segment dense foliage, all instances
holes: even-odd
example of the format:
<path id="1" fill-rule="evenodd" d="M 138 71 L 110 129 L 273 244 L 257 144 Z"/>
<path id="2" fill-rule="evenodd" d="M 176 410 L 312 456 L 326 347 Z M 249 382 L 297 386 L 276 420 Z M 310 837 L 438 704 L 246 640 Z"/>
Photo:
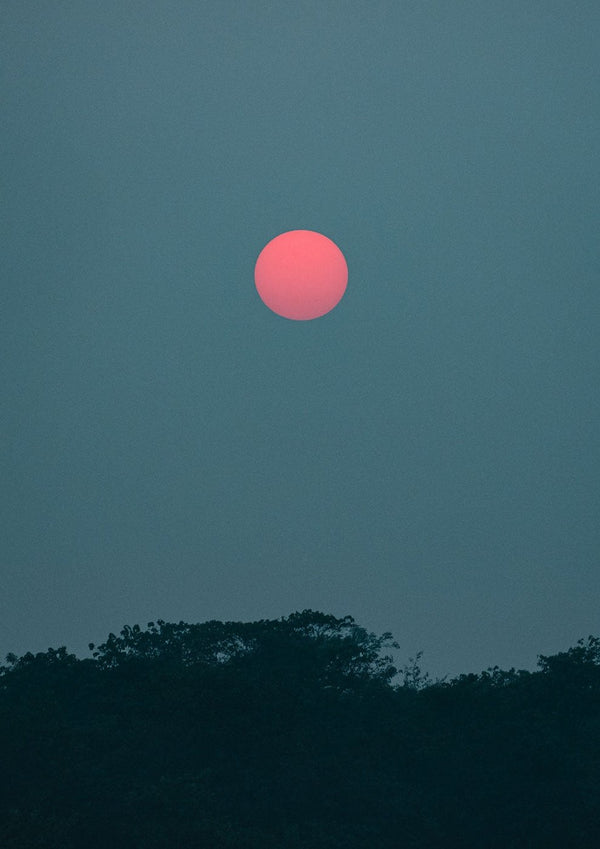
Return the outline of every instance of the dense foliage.
<path id="1" fill-rule="evenodd" d="M 539 658 L 539 672 L 490 670 L 432 684 L 419 672 L 418 659 L 404 669 L 402 684 L 392 684 L 397 671 L 382 650 L 394 645 L 389 634 L 376 638 L 353 621 L 306 610 L 280 620 L 249 623 L 149 623 L 146 629 L 127 627 L 93 650 L 93 659 L 80 660 L 62 648 L 19 658 L 10 654 L 0 672 L 0 846 L 10 849 L 180 849 L 448 849 L 555 849 L 600 847 L 600 640 L 594 637 L 559 655 Z"/>

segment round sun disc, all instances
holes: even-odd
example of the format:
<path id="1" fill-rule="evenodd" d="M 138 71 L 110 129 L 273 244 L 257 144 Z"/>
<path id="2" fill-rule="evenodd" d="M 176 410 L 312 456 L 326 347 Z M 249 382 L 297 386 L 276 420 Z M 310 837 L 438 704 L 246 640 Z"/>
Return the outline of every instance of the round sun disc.
<path id="1" fill-rule="evenodd" d="M 281 234 L 270 241 L 259 254 L 255 268 L 255 284 L 259 295 L 268 308 L 280 316 L 294 320 L 309 320 L 325 315 L 339 303 L 346 289 L 348 276 L 347 264 L 341 251 L 333 241 L 320 233 L 308 230 L 293 230 Z"/>

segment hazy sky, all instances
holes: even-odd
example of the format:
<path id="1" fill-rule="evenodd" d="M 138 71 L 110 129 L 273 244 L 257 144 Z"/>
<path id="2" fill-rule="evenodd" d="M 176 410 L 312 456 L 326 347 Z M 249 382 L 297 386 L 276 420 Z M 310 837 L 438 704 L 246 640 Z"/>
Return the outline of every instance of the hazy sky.
<path id="1" fill-rule="evenodd" d="M 537 654 L 553 654 L 600 630 L 600 106 L 600 4 L 526 0 L 245 2 L 241 0 L 8 2 L 1 15 L 3 179 L 0 432 L 2 451 L 0 655 L 64 646 L 81 656 L 127 622 L 275 619 L 305 607 L 353 617 L 370 631 L 393 631 L 401 664 L 419 649 L 432 676 L 482 670 L 491 665 L 534 669 Z M 335 311 L 315 321 L 291 322 L 268 311 L 254 291 L 253 268 L 260 249 L 274 236 L 289 229 L 315 229 L 336 241 L 350 267 L 347 293 Z"/>

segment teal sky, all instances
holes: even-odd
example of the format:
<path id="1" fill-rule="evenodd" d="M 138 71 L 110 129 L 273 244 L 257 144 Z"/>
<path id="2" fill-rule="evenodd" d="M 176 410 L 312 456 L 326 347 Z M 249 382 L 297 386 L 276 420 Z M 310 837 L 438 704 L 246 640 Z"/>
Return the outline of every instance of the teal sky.
<path id="1" fill-rule="evenodd" d="M 400 644 L 399 663 L 423 649 L 423 665 L 433 676 L 480 670 L 490 665 L 534 669 L 536 656 L 566 649 L 582 636 L 600 633 L 600 308 L 599 276 L 600 6 L 595 2 L 377 2 L 233 2 L 27 2 L 8 0 L 2 14 L 3 170 L 0 445 L 2 453 L 0 655 L 65 645 L 80 655 L 127 622 L 273 619 L 306 607 L 351 616 L 371 631 L 391 630 Z M 317 229 L 339 244 L 350 268 L 347 293 L 335 311 L 313 322 L 288 322 L 267 310 L 254 290 L 253 267 L 268 240 L 289 229 Z"/>

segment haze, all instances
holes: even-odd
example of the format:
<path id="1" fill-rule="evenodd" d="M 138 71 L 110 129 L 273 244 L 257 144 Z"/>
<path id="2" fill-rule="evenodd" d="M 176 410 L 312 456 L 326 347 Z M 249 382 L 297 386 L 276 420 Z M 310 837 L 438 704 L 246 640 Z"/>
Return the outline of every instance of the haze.
<path id="1" fill-rule="evenodd" d="M 2 17 L 4 174 L 2 350 L 2 519 L 0 655 L 64 646 L 80 655 L 127 622 L 273 619 L 306 608 L 352 617 L 373 632 L 391 631 L 400 645 L 399 662 L 423 649 L 422 666 L 434 676 L 500 667 L 535 668 L 536 655 L 565 650 L 580 637 L 599 633 L 600 299 L 598 283 L 599 67 L 600 9 L 596 3 L 299 2 L 105 3 L 7 4 Z M 311 322 L 284 322 L 262 305 L 252 282 L 255 258 L 270 238 L 291 228 L 325 232 L 344 252 L 350 272 L 347 294 L 331 314 Z"/>

